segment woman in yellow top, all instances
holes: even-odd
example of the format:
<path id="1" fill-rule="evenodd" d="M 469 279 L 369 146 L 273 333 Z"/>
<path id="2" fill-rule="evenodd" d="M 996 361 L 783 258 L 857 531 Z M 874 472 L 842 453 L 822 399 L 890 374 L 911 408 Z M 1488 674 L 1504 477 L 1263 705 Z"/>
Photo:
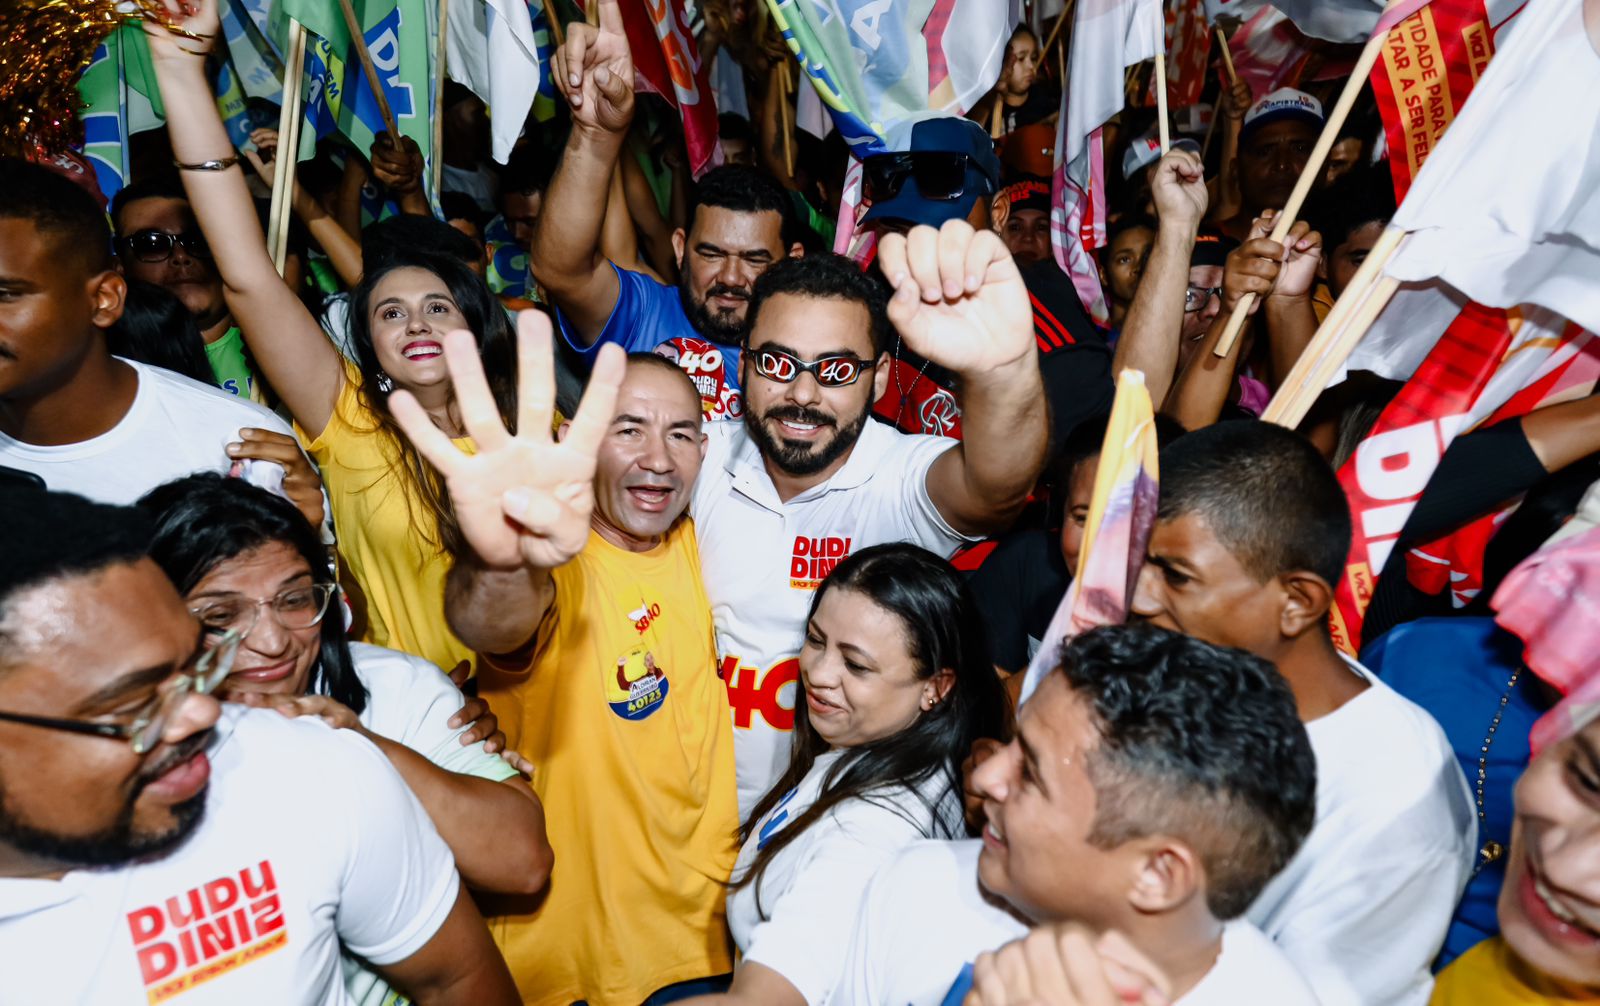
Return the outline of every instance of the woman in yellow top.
<path id="1" fill-rule="evenodd" d="M 1514 789 L 1515 815 L 1505 877 L 1496 909 L 1502 932 L 1465 953 L 1437 976 L 1431 1006 L 1522 1006 L 1526 1004 L 1600 1003 L 1600 719 L 1591 715 L 1587 724 L 1537 754 Z"/>
<path id="2" fill-rule="evenodd" d="M 389 395 L 399 388 L 413 393 L 436 425 L 470 451 L 443 356 L 443 333 L 460 328 L 473 332 L 500 417 L 510 424 L 515 393 L 515 333 L 485 284 L 455 259 L 398 247 L 351 292 L 350 327 L 358 365 L 347 364 L 296 295 L 279 277 L 269 257 L 249 192 L 204 76 L 205 57 L 218 33 L 217 0 L 194 0 L 180 26 L 199 38 L 158 31 L 149 32 L 151 54 L 167 109 L 168 130 L 184 186 L 224 282 L 227 301 L 260 368 L 292 414 L 303 443 L 322 469 L 362 640 L 418 655 L 448 670 L 472 654 L 448 628 L 443 613 L 443 582 L 459 531 L 438 475 L 399 432 L 388 409 Z"/>

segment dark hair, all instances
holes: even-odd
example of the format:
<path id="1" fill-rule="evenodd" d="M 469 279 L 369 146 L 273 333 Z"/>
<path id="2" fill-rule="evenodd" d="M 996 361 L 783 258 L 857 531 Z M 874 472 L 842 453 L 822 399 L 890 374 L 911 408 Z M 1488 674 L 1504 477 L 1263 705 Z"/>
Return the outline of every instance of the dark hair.
<path id="1" fill-rule="evenodd" d="M 118 235 L 122 235 L 121 212 L 133 202 L 145 199 L 175 199 L 188 202 L 188 197 L 176 172 L 168 171 L 130 184 L 120 189 L 113 198 L 110 208 L 111 222 Z"/>
<path id="2" fill-rule="evenodd" d="M 724 139 L 745 141 L 753 145 L 756 141 L 755 133 L 750 120 L 746 117 L 737 113 L 723 112 L 718 115 L 718 133 L 720 138 Z"/>
<path id="3" fill-rule="evenodd" d="M 384 271 L 398 266 L 419 264 L 416 256 L 421 255 L 455 259 L 468 264 L 480 262 L 483 252 L 482 246 L 446 222 L 430 216 L 397 214 L 368 225 L 361 233 L 362 260 L 368 275 L 375 270 Z M 429 264 L 421 267 L 439 272 Z"/>
<path id="4" fill-rule="evenodd" d="M 93 502 L 79 495 L 44 490 L 33 486 L 8 483 L 0 485 L 0 552 L 5 561 L 0 561 L 0 647 L 9 643 L 5 624 L 11 603 L 19 594 L 57 579 L 94 574 L 112 565 L 134 563 L 146 556 L 150 533 L 148 518 L 134 508 Z"/>
<path id="5" fill-rule="evenodd" d="M 462 219 L 471 223 L 481 231 L 485 223 L 485 214 L 472 197 L 460 192 L 441 192 L 439 198 L 443 222 L 448 223 L 453 220 Z"/>
<path id="6" fill-rule="evenodd" d="M 500 173 L 500 191 L 502 195 L 509 194 L 529 195 L 543 192 L 548 188 L 555 169 L 557 157 L 534 142 L 530 141 L 515 148 Z"/>
<path id="7" fill-rule="evenodd" d="M 1391 173 L 1386 162 L 1378 165 L 1358 165 L 1334 181 L 1330 186 L 1313 193 L 1303 216 L 1321 235 L 1328 254 L 1348 241 L 1351 234 L 1368 224 L 1375 223 L 1386 225 L 1395 214 L 1397 207 Z"/>
<path id="8" fill-rule="evenodd" d="M 1303 436 L 1275 424 L 1256 421 L 1221 422 L 1186 434 L 1161 451 L 1158 520 L 1164 522 L 1190 514 L 1202 516 L 1220 543 L 1262 582 L 1292 571 L 1311 571 L 1331 585 L 1339 583 L 1351 544 L 1351 519 L 1346 497 L 1328 463 Z"/>
<path id="9" fill-rule="evenodd" d="M 931 810 L 938 810 L 924 783 L 941 779 L 959 793 L 962 763 L 976 738 L 1005 736 L 1009 706 L 989 656 L 982 618 L 962 578 L 945 560 L 913 544 L 897 543 L 868 547 L 844 559 L 819 586 L 811 602 L 808 624 L 828 590 L 845 589 L 858 593 L 900 620 L 918 678 L 925 680 L 944 668 L 954 673 L 954 682 L 944 698 L 898 734 L 848 750 L 826 773 L 817 801 L 768 840 L 746 872 L 732 883 L 735 889 L 758 882 L 770 862 L 805 830 L 847 799 L 877 800 L 898 789 L 916 790 Z M 762 820 L 808 773 L 830 746 L 811 725 L 799 683 L 788 768 L 750 813 L 739 835 L 745 841 Z M 935 812 L 936 837 L 955 837 Z"/>
<path id="10" fill-rule="evenodd" d="M 514 429 L 516 412 L 516 338 L 507 314 L 485 284 L 460 258 L 390 245 L 376 265 L 368 259 L 365 274 L 351 293 L 349 319 L 351 343 L 362 378 L 358 393 L 378 425 L 373 432 L 389 441 L 398 456 L 394 474 L 402 480 L 413 525 L 428 539 L 430 520 L 438 531 L 434 542 L 447 554 L 458 555 L 466 548 L 448 493 L 438 472 L 418 452 L 394 420 L 387 404 L 393 383 L 381 368 L 372 339 L 369 304 L 376 287 L 387 274 L 401 268 L 419 268 L 435 274 L 443 282 L 475 338 L 487 381 L 501 417 L 509 429 Z"/>
<path id="11" fill-rule="evenodd" d="M 1020 37 L 1026 36 L 1033 38 L 1036 44 L 1042 48 L 1042 43 L 1039 37 L 1026 22 L 1019 22 L 1014 28 L 1008 39 L 1008 44 Z"/>
<path id="12" fill-rule="evenodd" d="M 1107 250 L 1122 234 L 1135 229 L 1143 228 L 1149 230 L 1154 235 L 1160 230 L 1156 221 L 1148 215 L 1138 212 L 1122 213 L 1116 219 L 1108 225 L 1106 246 Z"/>
<path id="13" fill-rule="evenodd" d="M 144 495 L 136 505 L 155 521 L 155 531 L 149 542 L 149 554 L 184 595 L 220 565 L 264 545 L 281 544 L 290 547 L 307 562 L 314 583 L 335 585 L 335 579 L 318 532 L 289 501 L 244 481 L 212 473 L 200 473 L 162 484 Z M 308 682 L 309 693 L 330 696 L 358 714 L 364 710 L 369 696 L 354 669 L 337 596 L 320 624 L 320 650 Z"/>
<path id="14" fill-rule="evenodd" d="M 41 236 L 53 240 L 57 250 L 77 259 L 90 274 L 99 273 L 111 268 L 112 243 L 104 212 L 89 193 L 65 177 L 42 166 L 14 158 L 0 158 L 0 219 L 25 220 L 31 223 Z"/>
<path id="15" fill-rule="evenodd" d="M 1242 650 L 1218 646 L 1146 624 L 1097 628 L 1076 637 L 1062 646 L 1060 670 L 1072 690 L 1090 706 L 1100 740 L 1085 758 L 1098 809 L 1087 841 L 1105 850 L 1146 835 L 1165 834 L 1184 840 L 1201 858 L 1206 879 L 1206 902 L 1214 917 L 1222 921 L 1241 916 L 1299 848 L 1315 821 L 1316 760 L 1291 690 L 1272 664 Z"/>
<path id="16" fill-rule="evenodd" d="M 799 240 L 795 210 L 789 193 L 764 171 L 745 165 L 725 164 L 711 169 L 699 178 L 690 192 L 686 230 L 691 232 L 699 208 L 705 206 L 721 208 L 740 213 L 776 212 L 780 219 L 780 241 L 785 252 L 791 244 Z"/>
<path id="17" fill-rule="evenodd" d="M 112 354 L 166 369 L 206 384 L 216 386 L 215 374 L 205 351 L 205 343 L 194 317 L 176 296 L 160 285 L 128 278 L 123 314 L 107 331 L 107 345 Z"/>
<path id="18" fill-rule="evenodd" d="M 777 294 L 789 294 L 803 297 L 841 300 L 858 303 L 867 310 L 869 317 L 868 334 L 874 358 L 890 344 L 890 324 L 887 314 L 888 296 L 883 287 L 867 275 L 847 257 L 829 252 L 780 259 L 755 280 L 747 310 L 746 335 L 754 331 L 758 315 L 766 300 Z"/>
<path id="19" fill-rule="evenodd" d="M 1054 457 L 1047 466 L 1045 480 L 1051 489 L 1050 526 L 1059 528 L 1064 519 L 1071 482 L 1078 467 L 1091 458 L 1098 458 L 1102 452 L 1109 423 L 1109 413 L 1079 422 L 1063 440 Z M 1164 413 L 1158 413 L 1153 416 L 1158 449 L 1163 448 L 1185 434 L 1186 430 L 1179 421 Z"/>

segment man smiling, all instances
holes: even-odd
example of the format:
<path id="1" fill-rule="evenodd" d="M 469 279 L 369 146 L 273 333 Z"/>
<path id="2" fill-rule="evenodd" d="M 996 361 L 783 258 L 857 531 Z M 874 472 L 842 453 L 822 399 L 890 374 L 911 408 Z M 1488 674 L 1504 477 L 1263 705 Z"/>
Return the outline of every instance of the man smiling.
<path id="1" fill-rule="evenodd" d="M 181 993 L 184 1006 L 249 1002 L 350 1004 L 340 964 L 342 945 L 418 1001 L 465 1004 L 515 1002 L 511 981 L 458 878 L 450 852 L 405 784 L 369 741 L 311 719 L 289 720 L 273 712 L 220 706 L 209 694 L 230 670 L 237 638 L 203 649 L 200 627 L 157 565 L 144 555 L 150 530 L 137 511 L 26 488 L 0 492 L 0 701 L 0 969 L 16 1002 L 159 1002 Z"/>

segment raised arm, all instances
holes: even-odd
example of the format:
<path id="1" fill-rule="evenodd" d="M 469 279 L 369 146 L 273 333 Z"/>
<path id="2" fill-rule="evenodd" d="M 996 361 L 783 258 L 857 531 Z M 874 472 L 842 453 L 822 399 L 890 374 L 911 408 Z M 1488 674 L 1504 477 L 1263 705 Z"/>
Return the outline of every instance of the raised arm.
<path id="1" fill-rule="evenodd" d="M 600 26 L 571 23 L 565 42 L 555 57 L 554 80 L 569 102 L 573 123 L 563 156 L 552 179 L 530 243 L 530 270 L 568 320 L 577 336 L 586 346 L 598 339 L 621 293 L 617 278 L 601 250 L 602 229 L 612 176 L 633 114 L 633 66 L 617 0 L 600 0 Z"/>
<path id="2" fill-rule="evenodd" d="M 1013 258 L 993 230 L 976 231 L 963 220 L 951 220 L 938 229 L 919 225 L 907 235 L 884 235 L 879 244 L 879 263 L 895 290 L 888 309 L 889 318 L 911 350 L 958 375 L 964 441 L 936 459 L 927 473 L 929 496 L 950 526 L 965 534 L 985 534 L 1006 528 L 1022 509 L 1044 463 L 1048 437 L 1048 419 L 1027 291 Z"/>
<path id="3" fill-rule="evenodd" d="M 295 185 L 290 202 L 295 214 L 325 253 L 341 281 L 352 288 L 361 280 L 362 270 L 361 246 L 324 207 L 302 187 Z M 275 160 L 278 149 L 278 135 L 275 129 L 261 128 L 252 132 L 250 138 L 257 150 L 243 152 L 259 178 L 270 190 L 274 177 Z"/>
<path id="4" fill-rule="evenodd" d="M 478 450 L 474 455 L 463 454 L 433 422 L 410 394 L 399 390 L 390 399 L 394 417 L 418 450 L 443 476 L 471 554 L 459 556 L 446 587 L 446 616 L 451 626 L 467 645 L 484 654 L 511 653 L 530 641 L 555 595 L 550 571 L 574 558 L 588 541 L 597 451 L 613 413 L 626 355 L 616 346 L 601 349 L 584 395 L 565 437 L 557 442 L 550 432 L 556 403 L 550 321 L 539 312 L 525 311 L 518 316 L 519 408 L 515 435 L 501 424 L 471 334 L 457 331 L 445 336 L 445 355 L 464 423 Z"/>
<path id="5" fill-rule="evenodd" d="M 321 433 L 330 418 L 345 376 L 339 353 L 291 288 L 279 277 L 270 259 L 240 163 L 221 171 L 181 170 L 182 182 L 224 284 L 227 303 L 265 377 L 281 397 L 298 423 L 313 435 Z M 173 21 L 202 38 L 188 39 L 146 22 L 151 57 L 167 112 L 167 125 L 176 161 L 188 165 L 236 156 L 221 121 L 204 71 L 206 54 L 219 30 L 216 0 L 187 0 L 181 10 L 178 0 L 163 0 Z"/>

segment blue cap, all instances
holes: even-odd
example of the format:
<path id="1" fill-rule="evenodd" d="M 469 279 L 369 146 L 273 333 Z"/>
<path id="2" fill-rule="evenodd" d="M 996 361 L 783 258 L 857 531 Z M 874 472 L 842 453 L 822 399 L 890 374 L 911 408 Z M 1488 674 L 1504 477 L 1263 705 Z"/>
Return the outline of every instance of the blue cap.
<path id="1" fill-rule="evenodd" d="M 871 205 L 862 220 L 901 219 L 937 227 L 948 220 L 967 217 L 980 197 L 991 197 L 998 191 L 1001 167 L 990 133 L 977 122 L 963 118 L 946 116 L 919 121 L 912 127 L 908 149 L 910 153 L 929 152 L 963 154 L 969 157 L 964 195 L 953 200 L 926 200 L 921 197 L 914 178 L 908 177 L 894 198 Z"/>

